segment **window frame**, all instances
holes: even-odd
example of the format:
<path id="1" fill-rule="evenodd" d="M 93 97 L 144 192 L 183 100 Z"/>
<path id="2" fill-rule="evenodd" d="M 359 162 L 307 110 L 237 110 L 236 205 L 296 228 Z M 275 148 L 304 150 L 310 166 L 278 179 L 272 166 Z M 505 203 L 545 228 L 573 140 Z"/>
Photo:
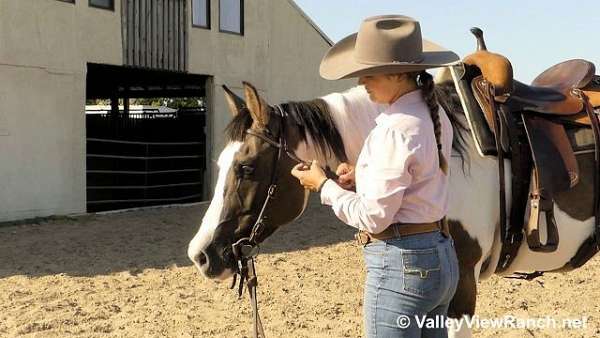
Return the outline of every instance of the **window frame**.
<path id="1" fill-rule="evenodd" d="M 111 2 L 111 3 L 110 7 L 106 7 L 99 5 L 93 4 L 92 1 L 94 0 L 88 0 L 88 6 L 92 8 L 105 9 L 103 10 L 115 11 L 115 0 L 110 0 Z"/>
<path id="2" fill-rule="evenodd" d="M 194 23 L 194 13 L 195 9 L 194 4 L 194 0 L 191 1 L 192 9 L 192 27 L 197 28 L 207 29 L 211 30 L 211 9 L 210 0 L 206 0 L 206 26 L 199 25 Z"/>
<path id="3" fill-rule="evenodd" d="M 245 19 L 244 21 L 245 11 L 244 0 L 239 0 L 240 2 L 240 32 L 233 31 L 227 30 L 222 28 L 221 23 L 221 8 L 222 10 L 221 4 L 222 0 L 219 0 L 219 32 L 224 33 L 236 35 L 240 36 L 244 36 L 245 32 L 244 25 Z"/>
<path id="4" fill-rule="evenodd" d="M 56 0 L 58 1 L 68 3 L 75 4 L 76 2 L 76 0 Z"/>

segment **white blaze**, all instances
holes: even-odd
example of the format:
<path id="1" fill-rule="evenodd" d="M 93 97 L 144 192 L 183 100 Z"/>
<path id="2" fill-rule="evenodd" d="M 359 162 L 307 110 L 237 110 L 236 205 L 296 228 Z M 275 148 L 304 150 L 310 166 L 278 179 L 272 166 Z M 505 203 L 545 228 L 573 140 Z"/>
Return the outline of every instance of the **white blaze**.
<path id="1" fill-rule="evenodd" d="M 217 163 L 219 168 L 218 178 L 212 200 L 202 220 L 200 229 L 191 241 L 188 248 L 188 257 L 197 265 L 196 257 L 212 242 L 215 231 L 219 223 L 223 207 L 223 197 L 226 177 L 233 161 L 234 154 L 238 151 L 242 144 L 241 142 L 232 142 L 226 146 L 220 155 Z"/>

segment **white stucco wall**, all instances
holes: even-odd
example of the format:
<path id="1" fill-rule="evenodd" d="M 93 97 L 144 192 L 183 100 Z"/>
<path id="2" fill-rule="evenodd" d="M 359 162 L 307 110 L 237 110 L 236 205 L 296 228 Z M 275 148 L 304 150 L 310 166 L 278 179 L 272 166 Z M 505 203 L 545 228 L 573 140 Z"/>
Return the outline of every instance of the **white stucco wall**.
<path id="1" fill-rule="evenodd" d="M 75 4 L 52 0 L 0 0 L 0 109 L 0 222 L 24 218 L 85 212 L 86 196 L 85 163 L 85 106 L 86 66 L 88 62 L 122 65 L 121 14 L 121 0 L 115 0 L 115 11 L 90 8 L 86 0 L 77 0 Z M 218 1 L 211 1 L 211 30 L 191 27 L 191 1 L 188 1 L 188 73 L 210 75 L 207 91 L 209 98 L 209 156 L 216 157 L 223 147 L 222 131 L 230 119 L 221 88 L 222 83 L 241 94 L 241 81 L 248 81 L 255 85 L 270 103 L 307 99 L 350 87 L 353 82 L 332 82 L 319 79 L 318 65 L 329 44 L 290 0 L 246 0 L 244 36 L 221 33 L 218 26 Z M 215 183 L 216 171 L 210 160 L 207 181 Z"/>
<path id="2" fill-rule="evenodd" d="M 85 62 L 99 62 L 111 64 L 122 64 L 120 13 L 87 7 L 87 1 L 78 1 L 74 4 L 51 0 L 0 0 L 0 97 L 0 221 L 28 218 L 32 217 L 85 212 L 85 117 L 83 113 L 85 102 Z M 120 8 L 120 0 L 116 0 L 116 8 Z"/>

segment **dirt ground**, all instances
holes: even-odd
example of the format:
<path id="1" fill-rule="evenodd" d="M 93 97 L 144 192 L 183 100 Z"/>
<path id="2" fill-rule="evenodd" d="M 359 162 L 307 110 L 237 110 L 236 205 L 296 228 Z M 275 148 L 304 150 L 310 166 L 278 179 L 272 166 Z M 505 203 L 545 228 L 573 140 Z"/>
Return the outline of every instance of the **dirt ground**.
<path id="1" fill-rule="evenodd" d="M 187 244 L 196 231 L 207 205 L 164 208 L 105 215 L 91 215 L 73 218 L 61 218 L 0 227 L 0 337 L 251 337 L 251 313 L 247 297 L 240 301 L 227 283 L 218 283 L 202 279 L 188 260 L 186 254 Z M 338 222 L 326 208 L 319 206 L 313 198 L 310 209 L 300 220 L 280 230 L 263 247 L 257 262 L 259 281 L 259 304 L 267 337 L 361 337 L 361 313 L 364 272 L 360 248 L 352 242 L 352 229 Z M 494 277 L 480 283 L 477 311 L 480 319 L 492 319 L 510 315 L 520 319 L 551 317 L 559 328 L 534 329 L 475 329 L 475 337 L 600 337 L 600 289 L 596 283 L 600 280 L 600 259 L 596 258 L 581 269 L 567 274 L 550 274 L 532 282 L 508 280 Z M 584 319 L 583 328 L 562 329 L 562 319 Z"/>

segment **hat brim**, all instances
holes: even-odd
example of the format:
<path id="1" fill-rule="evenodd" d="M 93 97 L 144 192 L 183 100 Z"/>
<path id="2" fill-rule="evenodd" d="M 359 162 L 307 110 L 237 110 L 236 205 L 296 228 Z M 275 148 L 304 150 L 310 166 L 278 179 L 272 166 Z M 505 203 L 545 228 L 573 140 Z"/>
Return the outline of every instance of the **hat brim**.
<path id="1" fill-rule="evenodd" d="M 448 66 L 460 60 L 459 55 L 423 38 L 423 59 L 418 63 L 404 63 L 400 62 L 377 64 L 369 64 L 359 63 L 354 60 L 353 54 L 356 41 L 357 33 L 354 33 L 341 40 L 329 49 L 322 60 L 320 66 L 320 74 L 324 79 L 331 80 L 335 80 L 351 78 L 369 75 L 392 73 L 398 73 L 418 71 L 433 68 Z"/>

